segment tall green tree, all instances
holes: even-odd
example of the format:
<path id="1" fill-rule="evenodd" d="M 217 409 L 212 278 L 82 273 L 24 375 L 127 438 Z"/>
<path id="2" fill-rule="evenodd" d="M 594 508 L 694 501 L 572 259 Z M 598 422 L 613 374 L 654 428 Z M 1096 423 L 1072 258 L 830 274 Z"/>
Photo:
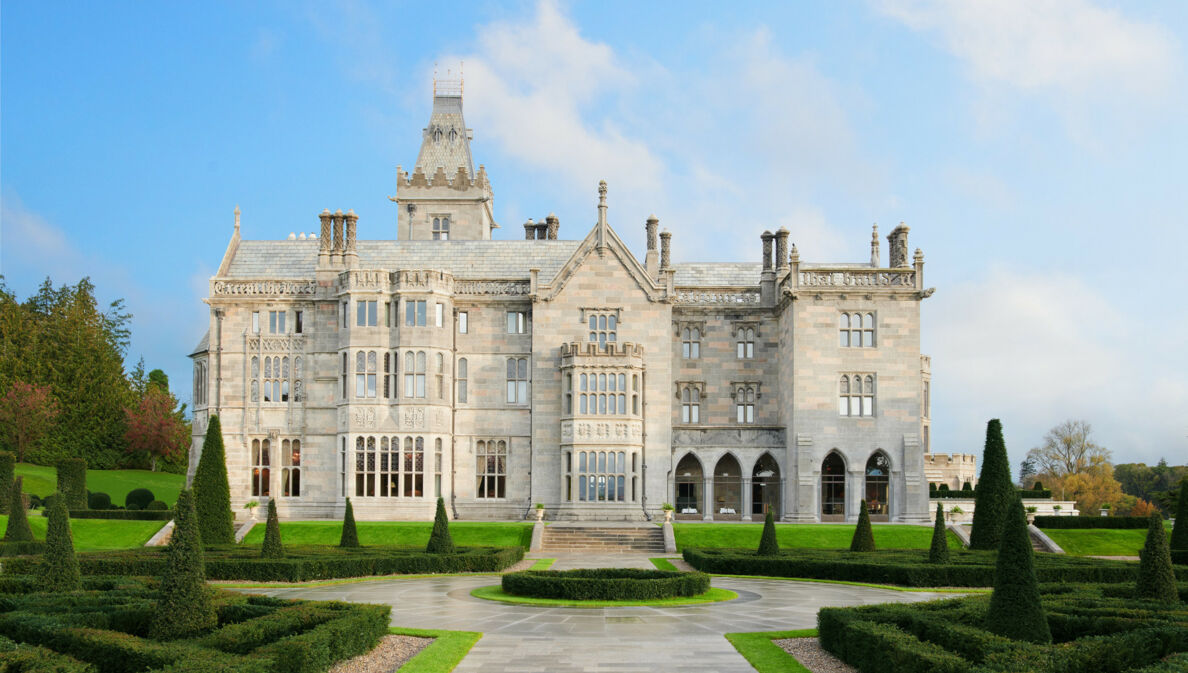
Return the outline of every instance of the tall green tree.
<path id="1" fill-rule="evenodd" d="M 66 498 L 60 496 L 52 499 L 48 520 L 44 561 L 37 576 L 38 587 L 43 591 L 59 592 L 74 591 L 81 588 L 80 572 L 73 545 L 68 509 L 66 503 Z"/>
<path id="2" fill-rule="evenodd" d="M 444 504 L 444 499 L 438 496 L 434 524 L 426 550 L 427 553 L 446 554 L 455 553 L 455 547 L 449 529 L 449 523 Z"/>
<path id="3" fill-rule="evenodd" d="M 1013 501 L 1008 504 L 996 561 L 994 587 L 986 617 L 987 630 L 1008 638 L 1039 643 L 1051 643 L 1052 637 L 1041 603 L 1034 567 L 1034 556 L 1022 501 L 1015 492 Z"/>
<path id="4" fill-rule="evenodd" d="M 1188 564 L 1188 476 L 1180 482 L 1178 497 L 1178 502 L 1173 529 L 1170 542 L 1170 547 L 1174 562 L 1180 564 Z"/>
<path id="5" fill-rule="evenodd" d="M 865 500 L 861 500 L 860 504 L 858 521 L 851 542 L 850 551 L 855 552 L 872 552 L 876 549 L 867 505 Z"/>
<path id="6" fill-rule="evenodd" d="M 355 519 L 353 513 L 353 509 L 350 498 L 347 497 L 344 518 L 339 546 L 346 548 L 356 548 L 360 546 L 357 532 Z"/>
<path id="7" fill-rule="evenodd" d="M 988 550 L 998 548 L 1001 538 L 1002 529 L 1007 510 L 1013 500 L 1019 498 L 1012 480 L 1000 419 L 991 419 L 987 425 L 985 444 L 980 475 L 975 497 L 975 506 L 969 548 Z"/>
<path id="8" fill-rule="evenodd" d="M 262 558 L 278 559 L 284 557 L 284 553 L 278 517 L 274 498 L 269 498 L 268 509 L 265 533 L 261 554 Z"/>
<path id="9" fill-rule="evenodd" d="M 224 445 L 219 417 L 211 415 L 193 483 L 194 497 L 202 543 L 208 545 L 234 543 L 234 528 L 226 466 Z"/>
<path id="10" fill-rule="evenodd" d="M 177 403 L 168 389 L 151 385 L 138 404 L 126 410 L 127 426 L 125 437 L 127 444 L 125 451 L 136 456 L 146 456 L 151 470 L 156 472 L 159 459 L 177 459 L 184 456 L 190 441 L 190 425 L 174 411 Z"/>
<path id="11" fill-rule="evenodd" d="M 775 556 L 779 554 L 779 547 L 773 515 L 772 511 L 769 509 L 766 515 L 762 534 L 757 553 L 761 556 Z"/>
<path id="12" fill-rule="evenodd" d="M 182 490 L 177 501 L 174 531 L 169 544 L 166 570 L 161 582 L 159 599 L 151 631 L 152 637 L 163 640 L 188 637 L 199 634 L 217 625 L 217 615 L 212 600 L 212 593 L 205 583 L 204 556 L 193 495 L 190 490 Z"/>
<path id="13" fill-rule="evenodd" d="M 1136 588 L 1136 595 L 1143 598 L 1169 603 L 1177 603 L 1179 599 L 1175 576 L 1172 566 L 1167 536 L 1161 515 L 1157 513 L 1151 513 L 1149 517 L 1149 529 L 1144 546 L 1140 553 L 1140 564 Z"/>
<path id="14" fill-rule="evenodd" d="M 30 542 L 34 540 L 28 521 L 22 491 L 22 477 L 16 477 L 11 488 L 10 495 L 9 513 L 3 542 Z"/>
<path id="15" fill-rule="evenodd" d="M 940 564 L 945 564 L 949 562 L 949 551 L 944 513 L 942 504 L 938 502 L 934 524 L 934 529 L 930 547 L 929 558 L 929 563 Z"/>

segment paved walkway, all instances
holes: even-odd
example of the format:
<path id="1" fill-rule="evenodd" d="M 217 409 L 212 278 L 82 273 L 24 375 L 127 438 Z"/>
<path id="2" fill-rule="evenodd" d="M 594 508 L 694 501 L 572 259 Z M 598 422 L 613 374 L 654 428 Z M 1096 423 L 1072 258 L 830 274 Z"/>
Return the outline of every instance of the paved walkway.
<path id="1" fill-rule="evenodd" d="M 461 672 L 510 673 L 612 671 L 618 673 L 682 671 L 688 673 L 750 672 L 754 671 L 721 634 L 740 631 L 770 631 L 815 627 L 819 607 L 930 600 L 944 595 L 918 592 L 903 592 L 855 586 L 773 580 L 714 578 L 713 585 L 737 592 L 739 599 L 720 603 L 665 608 L 631 607 L 598 609 L 548 608 L 509 605 L 473 598 L 468 594 L 474 588 L 499 582 L 495 576 L 453 576 L 436 578 L 381 580 L 325 587 L 285 588 L 251 591 L 280 597 L 392 604 L 392 625 L 419 628 L 481 631 L 485 634 L 455 671 Z M 579 555 L 558 560 L 555 569 L 613 564 L 618 567 L 652 567 L 645 556 L 615 554 L 599 556 Z"/>

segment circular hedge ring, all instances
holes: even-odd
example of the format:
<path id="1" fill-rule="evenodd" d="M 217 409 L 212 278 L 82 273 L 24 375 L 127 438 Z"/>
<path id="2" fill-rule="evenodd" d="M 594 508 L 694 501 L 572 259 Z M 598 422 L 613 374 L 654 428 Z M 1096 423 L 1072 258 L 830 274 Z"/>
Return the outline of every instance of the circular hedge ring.
<path id="1" fill-rule="evenodd" d="M 603 568 L 562 571 L 527 571 L 505 574 L 502 578 L 502 591 L 512 595 L 573 600 L 645 600 L 695 596 L 706 593 L 710 587 L 710 576 L 703 573 L 632 569 Z"/>

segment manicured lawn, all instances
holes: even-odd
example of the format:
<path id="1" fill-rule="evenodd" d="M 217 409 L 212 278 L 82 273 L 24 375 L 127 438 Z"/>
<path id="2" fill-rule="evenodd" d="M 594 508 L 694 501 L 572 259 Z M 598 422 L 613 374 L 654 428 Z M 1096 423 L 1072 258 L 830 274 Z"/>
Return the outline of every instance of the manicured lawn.
<path id="1" fill-rule="evenodd" d="M 595 600 L 574 600 L 532 597 L 515 595 L 504 592 L 500 585 L 489 585 L 472 590 L 470 595 L 484 599 L 513 604 L 537 606 L 588 608 L 646 606 L 679 606 L 731 600 L 738 597 L 737 593 L 724 589 L 713 587 L 706 593 L 696 596 L 646 600 L 619 600 L 615 601 Z"/>
<path id="2" fill-rule="evenodd" d="M 743 548 L 758 547 L 763 527 L 761 523 L 749 524 L 675 523 L 673 527 L 678 551 L 688 547 L 719 548 Z M 776 524 L 777 538 L 781 547 L 792 548 L 849 548 L 855 526 L 844 524 Z M 927 549 L 930 545 L 933 527 L 925 526 L 873 524 L 873 530 L 876 547 L 883 549 Z M 961 544 L 953 534 L 947 536 L 950 549 L 962 549 Z"/>
<path id="3" fill-rule="evenodd" d="M 87 470 L 87 489 L 93 492 L 104 492 L 110 496 L 113 504 L 123 506 L 127 492 L 137 488 L 147 488 L 152 491 L 156 498 L 170 505 L 176 502 L 180 490 L 184 487 L 185 479 L 184 475 L 172 474 L 142 470 Z M 22 488 L 24 492 L 35 494 L 43 498 L 55 492 L 57 488 L 56 468 L 22 463 L 16 466 L 15 474 L 24 478 Z"/>
<path id="4" fill-rule="evenodd" d="M 453 670 L 483 635 L 479 632 L 432 630 L 393 627 L 388 630 L 393 634 L 435 638 L 435 640 L 398 670 L 402 673 L 447 673 Z"/>
<path id="5" fill-rule="evenodd" d="M 657 569 L 667 571 L 677 571 L 677 568 L 666 558 L 651 558 L 649 559 Z"/>
<path id="6" fill-rule="evenodd" d="M 167 522 L 160 521 L 136 521 L 84 519 L 70 521 L 75 549 L 79 551 L 122 549 L 141 547 Z M 45 539 L 48 519 L 35 510 L 29 513 L 29 522 L 35 538 L 40 541 Z M 0 531 L 7 525 L 7 515 L 0 515 Z"/>
<path id="7" fill-rule="evenodd" d="M 790 631 L 768 632 L 728 633 L 724 636 L 735 648 L 755 669 L 758 673 L 775 673 L 779 672 L 796 673 L 809 673 L 807 669 L 772 641 L 776 639 L 814 637 L 818 636 L 816 629 Z"/>
<path id="8" fill-rule="evenodd" d="M 1043 529 L 1046 534 L 1070 555 L 1119 556 L 1137 556 L 1145 543 L 1147 533 L 1146 529 Z"/>
<path id="9" fill-rule="evenodd" d="M 463 522 L 455 521 L 450 523 L 450 533 L 457 546 L 530 546 L 533 523 L 527 522 Z M 360 543 L 366 545 L 422 546 L 427 544 L 433 523 L 428 522 L 357 522 L 357 530 Z M 341 521 L 293 521 L 281 523 L 282 540 L 285 544 L 302 545 L 337 545 L 341 537 Z M 251 529 L 243 544 L 262 544 L 265 530 L 262 522 Z"/>

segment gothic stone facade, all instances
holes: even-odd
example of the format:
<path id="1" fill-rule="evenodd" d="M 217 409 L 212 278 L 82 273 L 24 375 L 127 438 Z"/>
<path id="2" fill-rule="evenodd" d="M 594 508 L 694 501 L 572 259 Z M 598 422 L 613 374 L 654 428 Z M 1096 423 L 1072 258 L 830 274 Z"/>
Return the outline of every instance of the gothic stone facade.
<path id="1" fill-rule="evenodd" d="M 825 265 L 802 262 L 785 229 L 757 237 L 757 263 L 678 263 L 669 259 L 671 236 L 653 216 L 645 222 L 647 249 L 640 261 L 607 222 L 606 183 L 600 186 L 597 222 L 581 240 L 561 240 L 557 216 L 524 224 L 524 240 L 493 240 L 492 191 L 485 169 L 474 170 L 459 92 L 437 92 L 416 168 L 397 173 L 397 240 L 357 240 L 356 214 L 322 211 L 319 232 L 278 241 L 242 240 L 238 212 L 233 235 L 209 291 L 210 329 L 194 352 L 194 436 L 189 465 L 195 468 L 210 414 L 221 417 L 234 508 L 275 497 L 282 518 L 340 518 L 348 496 L 359 519 L 429 519 L 439 494 L 459 519 L 513 519 L 528 516 L 535 503 L 544 503 L 550 519 L 641 520 L 657 517 L 664 503 L 675 503 L 677 519 L 752 520 L 770 510 L 785 521 L 855 520 L 863 497 L 876 519 L 923 522 L 929 519 L 925 464 L 929 363 L 920 353 L 920 304 L 932 291 L 923 284 L 923 254 L 909 255 L 907 226 L 890 234 L 889 264 L 881 264 L 876 229 L 869 262 Z"/>

